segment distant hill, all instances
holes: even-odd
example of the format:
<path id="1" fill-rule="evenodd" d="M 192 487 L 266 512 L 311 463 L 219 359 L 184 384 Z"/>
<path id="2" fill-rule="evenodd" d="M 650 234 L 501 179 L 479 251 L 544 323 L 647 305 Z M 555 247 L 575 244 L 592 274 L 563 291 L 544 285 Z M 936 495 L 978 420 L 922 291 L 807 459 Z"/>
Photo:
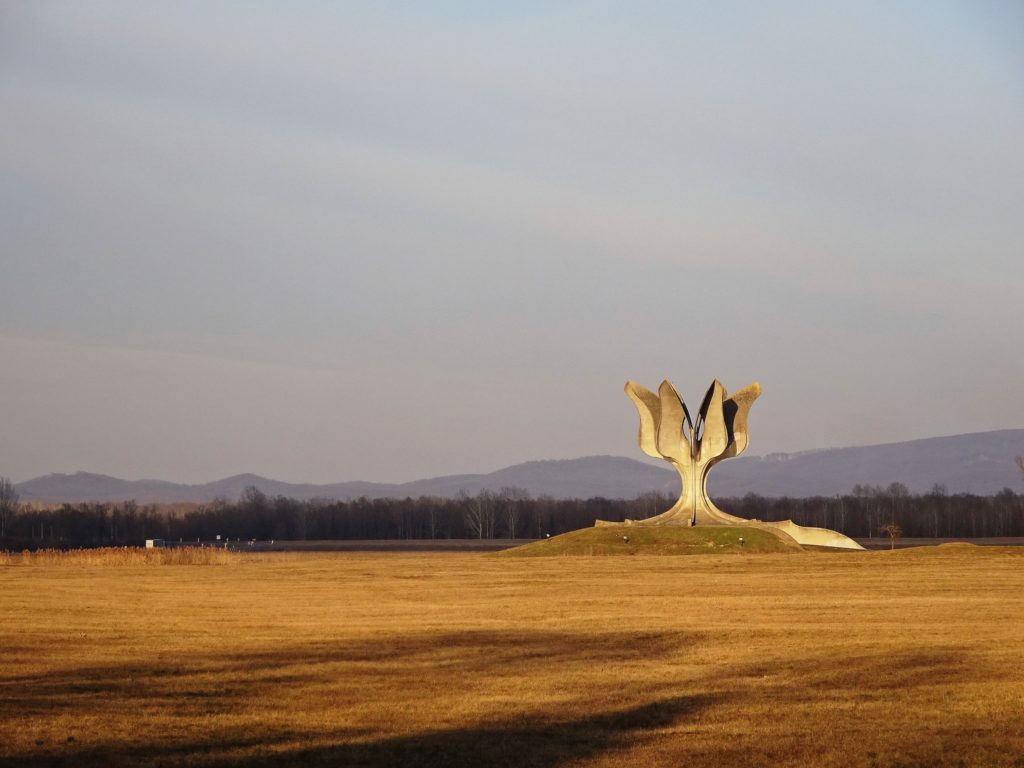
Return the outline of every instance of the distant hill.
<path id="1" fill-rule="evenodd" d="M 560 498 L 588 497 L 631 498 L 646 491 L 678 492 L 678 477 L 672 470 L 628 458 L 607 456 L 593 456 L 568 460 L 529 461 L 490 473 L 446 476 L 396 484 L 355 481 L 321 485 L 287 483 L 246 473 L 199 485 L 178 484 L 159 480 L 129 481 L 94 473 L 49 474 L 17 485 L 22 500 L 47 503 L 134 500 L 140 503 L 207 502 L 217 498 L 236 499 L 247 486 L 254 486 L 270 496 L 282 495 L 298 499 L 345 499 L 362 497 L 453 496 L 462 491 L 474 494 L 483 489 L 498 490 L 505 485 L 524 488 L 535 496 L 545 494 Z M 941 483 L 950 492 L 992 494 L 1008 486 L 1021 493 L 1024 486 L 1013 457 L 1024 454 L 1024 428 L 875 445 L 740 458 L 723 462 L 710 476 L 710 494 L 720 497 L 739 496 L 752 492 L 767 496 L 805 496 L 845 494 L 858 484 L 887 485 L 899 481 L 915 492 L 924 492 Z"/>
<path id="2" fill-rule="evenodd" d="M 904 483 L 914 493 L 926 492 L 937 484 L 944 485 L 950 493 L 993 494 L 1007 487 L 1019 492 L 1024 491 L 1024 483 L 1014 457 L 1024 454 L 1024 428 L 914 440 L 907 442 L 801 452 L 793 454 L 772 454 L 762 457 L 743 457 L 722 464 L 710 477 L 710 491 L 722 496 L 741 495 L 751 490 L 765 496 L 800 496 L 831 495 L 850 491 L 857 483 L 886 486 L 894 482 Z"/>

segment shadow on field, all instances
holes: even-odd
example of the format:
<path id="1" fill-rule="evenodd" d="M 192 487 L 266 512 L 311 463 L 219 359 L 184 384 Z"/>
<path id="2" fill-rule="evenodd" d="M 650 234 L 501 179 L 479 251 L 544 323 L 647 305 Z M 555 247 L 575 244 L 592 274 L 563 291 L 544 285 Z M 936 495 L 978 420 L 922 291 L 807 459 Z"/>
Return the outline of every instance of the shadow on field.
<path id="1" fill-rule="evenodd" d="M 209 764 L 218 768 L 241 765 L 250 768 L 284 768 L 288 766 L 348 766 L 363 768 L 382 768 L 386 767 L 421 768 L 444 766 L 471 768 L 487 767 L 550 768 L 606 752 L 633 746 L 643 741 L 647 731 L 667 727 L 699 712 L 715 702 L 709 695 L 666 699 L 623 710 L 607 712 L 567 721 L 535 718 L 514 723 L 486 725 L 476 728 L 446 730 L 369 742 L 298 750 L 236 762 L 214 762 Z"/>
<path id="2" fill-rule="evenodd" d="M 340 768 L 416 768 L 441 767 L 464 768 L 491 767 L 549 768 L 642 743 L 652 730 L 671 726 L 712 706 L 720 697 L 714 696 L 673 697 L 629 708 L 567 720 L 537 716 L 510 722 L 490 723 L 476 727 L 436 731 L 372 741 L 357 741 L 369 734 L 351 731 L 310 734 L 315 738 L 352 741 L 312 747 L 295 747 L 303 741 L 302 734 L 264 732 L 254 736 L 223 736 L 206 741 L 138 746 L 109 746 L 19 757 L 10 761 L 0 758 L 0 768 L 60 768 L 131 765 L 185 765 L 212 768 L 285 768 L 289 766 L 336 766 Z M 231 756 L 234 751 L 256 751 L 256 756 Z"/>
<path id="3" fill-rule="evenodd" d="M 573 665 L 582 666 L 625 662 L 659 656 L 687 646 L 703 636 L 697 634 L 607 632 L 590 634 L 551 632 L 478 631 L 456 633 L 395 635 L 277 647 L 273 650 L 236 650 L 192 658 L 128 659 L 116 664 L 59 668 L 31 675 L 0 675 L 0 725 L 10 716 L 98 713 L 141 706 L 172 706 L 181 713 L 210 714 L 234 711 L 238 700 L 249 700 L 294 687 L 333 685 L 340 679 L 354 680 L 386 674 L 395 688 L 415 686 L 426 692 L 451 689 L 454 680 L 487 677 L 493 673 L 538 676 Z"/>
<path id="4" fill-rule="evenodd" d="M 836 657 L 786 658 L 757 663 L 736 671 L 735 680 L 770 677 L 787 680 L 785 688 L 774 688 L 774 695 L 784 695 L 792 703 L 843 693 L 884 696 L 894 690 L 904 691 L 924 687 L 961 685 L 965 683 L 981 683 L 1005 679 L 1005 671 L 974 656 L 961 646 L 924 648 L 906 647 L 887 652 L 859 654 Z"/>
<path id="5" fill-rule="evenodd" d="M 629 684 L 629 666 L 678 652 L 704 636 L 695 633 L 631 632 L 564 633 L 560 632 L 477 631 L 473 632 L 393 634 L 251 650 L 238 647 L 213 654 L 126 658 L 122 663 L 61 667 L 32 674 L 0 673 L 0 732 L 28 718 L 53 725 L 44 730 L 51 735 L 14 758 L 0 758 L 0 767 L 159 765 L 503 766 L 548 766 L 632 744 L 643 730 L 664 726 L 711 703 L 706 697 L 675 698 Z M 561 710 L 539 710 L 525 698 L 522 705 L 480 710 L 469 726 L 382 737 L 381 730 L 344 726 L 349 714 L 375 707 L 425 713 L 479 692 L 481 684 L 506 701 L 520 680 L 558 686 L 563 675 L 590 668 L 623 670 L 623 676 L 613 685 L 577 691 Z M 390 734 L 417 730 L 417 723 L 397 720 Z M 140 737 L 135 724 L 144 724 L 146 735 Z M 623 702 L 642 703 L 623 710 Z M 193 724 L 185 734 L 181 723 Z"/>

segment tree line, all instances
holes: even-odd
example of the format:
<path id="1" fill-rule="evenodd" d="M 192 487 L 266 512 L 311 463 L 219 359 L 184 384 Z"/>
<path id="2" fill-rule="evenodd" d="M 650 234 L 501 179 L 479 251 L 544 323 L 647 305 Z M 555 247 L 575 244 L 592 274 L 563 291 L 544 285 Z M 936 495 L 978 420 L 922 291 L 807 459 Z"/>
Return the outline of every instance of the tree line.
<path id="1" fill-rule="evenodd" d="M 497 492 L 463 493 L 454 498 L 425 497 L 400 499 L 304 500 L 269 496 L 249 487 L 237 501 L 219 500 L 183 511 L 155 505 L 143 506 L 133 502 L 63 504 L 49 509 L 19 505 L 12 486 L 0 478 L 0 549 L 134 545 L 155 537 L 170 541 L 261 540 L 540 538 L 594 525 L 595 520 L 645 519 L 668 509 L 675 499 L 652 492 L 633 499 L 555 499 L 547 496 L 533 497 L 520 488 L 504 488 Z M 992 496 L 948 493 L 939 485 L 926 494 L 913 494 L 896 482 L 886 488 L 858 485 L 848 494 L 831 497 L 771 498 L 754 495 L 716 500 L 723 510 L 741 517 L 769 521 L 792 519 L 796 524 L 834 529 L 854 538 L 881 536 L 886 525 L 898 525 L 904 536 L 929 538 L 1024 537 L 1024 496 L 1008 488 Z"/>

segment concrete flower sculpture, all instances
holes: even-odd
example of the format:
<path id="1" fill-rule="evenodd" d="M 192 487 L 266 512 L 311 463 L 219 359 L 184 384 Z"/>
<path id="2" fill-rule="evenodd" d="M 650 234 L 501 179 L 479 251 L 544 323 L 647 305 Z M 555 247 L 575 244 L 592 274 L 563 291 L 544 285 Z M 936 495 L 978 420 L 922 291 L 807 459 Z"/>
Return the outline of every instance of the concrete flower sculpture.
<path id="1" fill-rule="evenodd" d="M 730 395 L 716 378 L 707 390 L 694 422 L 685 403 L 669 381 L 662 381 L 657 394 L 632 381 L 627 382 L 624 389 L 636 407 L 640 417 L 639 446 L 647 455 L 668 461 L 680 474 L 682 488 L 678 501 L 665 513 L 640 521 L 626 520 L 626 525 L 740 525 L 766 528 L 777 535 L 790 538 L 801 544 L 854 549 L 861 549 L 860 545 L 840 533 L 826 529 L 798 526 L 790 521 L 770 522 L 743 519 L 723 512 L 710 499 L 707 492 L 707 480 L 710 469 L 722 460 L 740 455 L 748 445 L 747 419 L 751 406 L 761 393 L 760 385 L 755 382 Z"/>
<path id="2" fill-rule="evenodd" d="M 710 500 L 707 493 L 707 479 L 710 469 L 721 460 L 739 455 L 747 448 L 747 419 L 750 408 L 762 391 L 756 381 L 730 396 L 717 378 L 707 390 L 694 422 L 685 403 L 669 381 L 662 381 L 657 394 L 632 381 L 626 383 L 625 392 L 632 400 L 640 415 L 639 445 L 647 455 L 666 460 L 679 472 L 682 483 L 682 493 L 676 504 L 666 512 L 645 522 L 649 524 L 729 524 L 742 520 L 720 511 Z"/>

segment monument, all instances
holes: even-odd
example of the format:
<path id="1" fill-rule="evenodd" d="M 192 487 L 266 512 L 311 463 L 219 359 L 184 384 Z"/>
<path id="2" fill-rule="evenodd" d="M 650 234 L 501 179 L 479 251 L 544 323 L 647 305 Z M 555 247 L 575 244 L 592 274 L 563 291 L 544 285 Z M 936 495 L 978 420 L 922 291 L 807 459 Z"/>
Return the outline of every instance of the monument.
<path id="1" fill-rule="evenodd" d="M 747 420 L 751 406 L 761 393 L 760 385 L 755 382 L 730 395 L 716 378 L 705 395 L 694 421 L 683 400 L 668 380 L 662 381 L 657 394 L 630 380 L 623 388 L 636 407 L 640 418 L 638 444 L 647 455 L 668 461 L 679 473 L 682 487 L 679 499 L 668 511 L 642 521 L 626 520 L 625 525 L 655 526 L 660 525 L 734 525 L 763 528 L 778 536 L 788 537 L 803 545 L 851 549 L 863 549 L 855 541 L 836 531 L 796 525 L 790 521 L 770 522 L 740 518 L 722 511 L 710 499 L 707 492 L 707 480 L 710 469 L 722 460 L 740 455 L 748 445 Z M 598 520 L 598 525 L 616 524 Z"/>

